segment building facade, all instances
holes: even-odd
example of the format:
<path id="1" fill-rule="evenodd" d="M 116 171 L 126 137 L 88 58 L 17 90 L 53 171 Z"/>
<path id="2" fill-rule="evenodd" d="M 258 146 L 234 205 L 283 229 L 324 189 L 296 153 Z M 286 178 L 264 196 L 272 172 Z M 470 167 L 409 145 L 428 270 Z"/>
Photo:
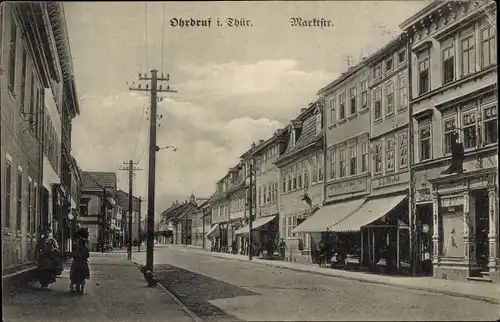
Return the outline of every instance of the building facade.
<path id="1" fill-rule="evenodd" d="M 121 206 L 122 212 L 121 220 L 117 218 L 120 222 L 120 229 L 116 229 L 115 240 L 123 240 L 123 243 L 127 243 L 129 239 L 129 217 L 130 213 L 129 208 L 129 194 L 119 189 L 116 194 L 117 196 L 117 205 Z M 141 211 L 141 199 L 138 197 L 132 196 L 132 225 L 131 229 L 132 235 L 132 241 L 139 240 L 140 232 L 146 230 L 141 225 L 140 215 Z"/>
<path id="2" fill-rule="evenodd" d="M 230 214 L 229 210 L 230 208 L 228 196 L 228 192 L 230 184 L 229 178 L 229 174 L 226 174 L 222 179 L 217 182 L 214 195 L 210 198 L 210 203 L 212 206 L 212 222 L 213 226 L 208 236 L 212 239 L 212 245 L 219 251 L 227 251 L 230 244 L 228 232 L 229 230 Z"/>
<path id="3" fill-rule="evenodd" d="M 211 243 L 210 239 L 206 235 L 210 230 L 212 226 L 211 221 L 210 205 L 207 199 L 198 206 L 194 211 L 192 216 L 193 220 L 192 229 L 192 244 L 196 246 L 200 247 L 206 250 L 211 250 Z"/>
<path id="4" fill-rule="evenodd" d="M 402 23 L 400 27 L 408 34 L 411 50 L 410 100 L 415 139 L 414 150 L 415 159 L 412 167 L 415 204 L 411 208 L 415 226 L 416 244 L 415 251 L 420 270 L 427 270 L 436 278 L 461 280 L 474 279 L 499 281 L 498 208 L 498 113 L 496 42 L 496 5 L 492 2 L 479 3 L 465 1 L 461 2 L 434 2 Z M 453 153 L 456 161 L 450 167 Z"/>
<path id="5" fill-rule="evenodd" d="M 58 23 L 65 20 L 64 11 L 56 10 L 63 4 L 33 3 L 9 3 L 2 5 L 0 17 L 1 48 L 0 69 L 1 78 L 2 142 L 1 147 L 2 169 L 2 209 L 2 228 L 4 232 L 4 245 L 3 267 L 7 270 L 16 270 L 21 266 L 34 260 L 34 247 L 36 240 L 36 231 L 42 227 L 51 227 L 62 246 L 62 251 L 66 250 L 66 242 L 70 230 L 61 230 L 58 224 L 59 214 L 68 208 L 69 194 L 63 195 L 64 189 L 60 189 L 61 179 L 61 143 L 62 131 L 61 116 L 70 109 L 78 112 L 78 103 L 75 95 L 68 101 L 69 95 L 62 95 L 70 90 L 76 93 L 73 71 L 66 69 L 71 57 L 69 50 L 69 43 L 59 37 L 61 32 L 67 33 L 65 26 Z M 72 79 L 71 88 L 66 85 L 68 79 Z"/>
<path id="6" fill-rule="evenodd" d="M 302 109 L 301 113 L 289 124 L 286 130 L 286 140 L 279 145 L 280 155 L 275 162 L 279 170 L 279 186 L 278 191 L 280 218 L 280 237 L 285 240 L 288 247 L 287 260 L 298 262 L 310 262 L 310 253 L 311 247 L 315 247 L 311 239 L 311 233 L 316 233 L 315 228 L 311 231 L 307 225 L 300 225 L 323 205 L 324 195 L 324 151 L 323 110 L 321 102 L 315 102 L 307 108 Z"/>

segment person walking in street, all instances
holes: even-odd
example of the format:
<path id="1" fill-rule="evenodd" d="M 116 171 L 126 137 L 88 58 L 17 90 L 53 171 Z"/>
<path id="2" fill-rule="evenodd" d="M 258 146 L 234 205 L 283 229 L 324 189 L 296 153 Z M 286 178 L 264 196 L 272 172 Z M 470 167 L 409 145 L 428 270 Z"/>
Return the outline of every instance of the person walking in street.
<path id="1" fill-rule="evenodd" d="M 83 294 L 84 292 L 85 281 L 90 278 L 90 272 L 88 262 L 89 254 L 89 250 L 87 246 L 88 235 L 88 231 L 84 228 L 80 228 L 76 234 L 76 246 L 75 250 L 73 254 L 73 262 L 71 266 L 70 277 L 71 283 L 70 288 L 70 292 L 78 294 Z"/>
<path id="2" fill-rule="evenodd" d="M 56 276 L 61 274 L 63 270 L 63 267 L 58 244 L 55 238 L 52 237 L 52 231 L 50 228 L 46 228 L 40 233 L 40 237 L 37 243 L 36 247 L 37 267 L 39 274 L 38 278 L 42 289 L 47 289 L 49 284 L 56 282 Z"/>
<path id="3" fill-rule="evenodd" d="M 287 247 L 286 242 L 285 243 L 284 238 L 281 238 L 280 243 L 279 242 L 278 246 L 280 253 L 280 258 L 283 262 L 285 260 Z"/>

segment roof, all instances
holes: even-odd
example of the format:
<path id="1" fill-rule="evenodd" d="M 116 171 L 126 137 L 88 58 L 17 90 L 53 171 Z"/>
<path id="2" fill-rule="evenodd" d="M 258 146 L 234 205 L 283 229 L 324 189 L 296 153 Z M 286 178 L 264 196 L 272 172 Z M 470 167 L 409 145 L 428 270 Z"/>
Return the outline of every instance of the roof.
<path id="1" fill-rule="evenodd" d="M 287 135 L 288 128 L 286 127 L 285 129 L 281 129 L 275 132 L 272 137 L 261 143 L 256 146 L 255 148 L 251 149 L 251 151 L 250 155 L 252 155 L 252 156 L 257 154 L 273 143 L 279 141 L 279 139 L 287 138 L 286 134 Z"/>
<path id="2" fill-rule="evenodd" d="M 116 190 L 117 182 L 117 178 L 116 173 L 112 172 L 101 172 L 87 171 L 83 171 L 83 176 L 82 191 L 87 190 L 102 190 L 103 187 L 107 189 Z M 97 186 L 95 182 L 99 183 Z"/>
<path id="3" fill-rule="evenodd" d="M 121 190 L 116 191 L 117 199 L 117 203 L 122 206 L 125 211 L 129 210 L 128 205 L 129 207 L 129 194 Z M 132 207 L 133 211 L 139 211 L 140 209 L 140 205 L 141 201 L 138 197 L 132 196 Z"/>
<path id="4" fill-rule="evenodd" d="M 384 45 L 380 48 L 374 53 L 368 57 L 365 61 L 366 64 L 371 64 L 379 60 L 390 51 L 395 49 L 403 44 L 405 44 L 405 41 L 406 33 L 400 33 L 400 34 Z"/>
<path id="5" fill-rule="evenodd" d="M 366 60 L 363 60 L 356 65 L 348 69 L 348 70 L 341 74 L 341 76 L 337 78 L 326 86 L 321 89 L 317 92 L 317 95 L 321 95 L 327 91 L 335 87 L 339 84 L 353 75 L 357 72 L 364 68 L 366 65 Z"/>
<path id="6" fill-rule="evenodd" d="M 188 211 L 194 208 L 196 208 L 196 202 L 194 202 L 178 203 L 178 202 L 173 205 L 161 213 L 161 217 L 166 219 L 164 220 L 169 220 L 173 219 L 173 220 L 182 218 Z"/>

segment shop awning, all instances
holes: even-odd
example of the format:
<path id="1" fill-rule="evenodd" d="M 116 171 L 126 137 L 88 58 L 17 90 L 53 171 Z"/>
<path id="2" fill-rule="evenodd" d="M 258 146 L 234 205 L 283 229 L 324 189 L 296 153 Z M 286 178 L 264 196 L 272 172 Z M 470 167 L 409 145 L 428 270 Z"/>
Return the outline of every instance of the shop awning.
<path id="1" fill-rule="evenodd" d="M 220 233 L 219 224 L 215 224 L 205 236 L 208 238 L 212 238 L 213 237 L 217 234 L 218 235 Z"/>
<path id="2" fill-rule="evenodd" d="M 406 197 L 406 195 L 400 195 L 396 196 L 393 196 L 369 200 L 364 203 L 359 209 L 343 220 L 328 228 L 330 231 L 339 232 L 351 232 L 360 231 L 361 227 L 366 226 L 387 214 L 388 213 L 402 202 Z"/>
<path id="3" fill-rule="evenodd" d="M 277 215 L 270 215 L 272 216 L 261 217 L 257 219 L 252 222 L 252 230 L 256 229 L 268 223 L 274 219 L 275 219 Z M 235 235 L 249 234 L 249 225 L 247 225 L 235 231 Z"/>
<path id="4" fill-rule="evenodd" d="M 364 203 L 366 199 L 362 198 L 363 199 L 358 199 L 325 206 L 316 211 L 315 213 L 294 229 L 293 228 L 292 233 L 309 233 L 326 232 L 330 226 L 334 225 L 348 216 L 359 208 Z"/>

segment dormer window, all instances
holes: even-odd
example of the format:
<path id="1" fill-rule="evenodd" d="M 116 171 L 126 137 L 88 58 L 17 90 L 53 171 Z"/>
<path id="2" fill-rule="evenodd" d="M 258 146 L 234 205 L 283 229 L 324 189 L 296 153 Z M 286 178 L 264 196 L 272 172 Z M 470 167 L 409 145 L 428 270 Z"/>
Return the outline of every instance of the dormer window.
<path id="1" fill-rule="evenodd" d="M 316 132 L 317 136 L 321 131 L 322 127 L 322 122 L 321 113 L 317 113 L 319 114 L 316 114 Z"/>
<path id="2" fill-rule="evenodd" d="M 292 147 L 295 146 L 296 140 L 296 130 L 292 128 L 291 130 L 290 143 Z"/>

